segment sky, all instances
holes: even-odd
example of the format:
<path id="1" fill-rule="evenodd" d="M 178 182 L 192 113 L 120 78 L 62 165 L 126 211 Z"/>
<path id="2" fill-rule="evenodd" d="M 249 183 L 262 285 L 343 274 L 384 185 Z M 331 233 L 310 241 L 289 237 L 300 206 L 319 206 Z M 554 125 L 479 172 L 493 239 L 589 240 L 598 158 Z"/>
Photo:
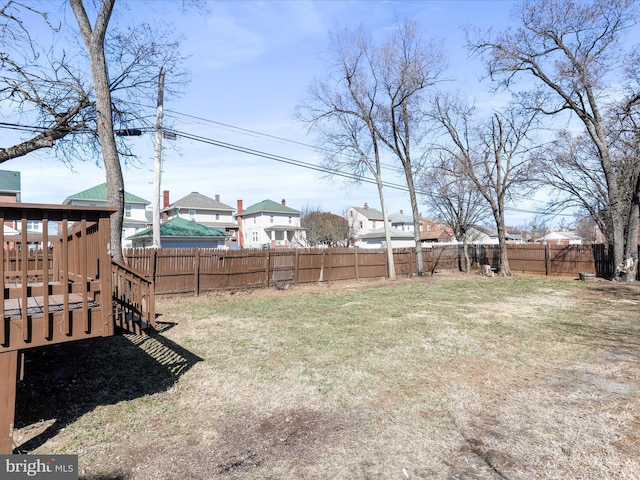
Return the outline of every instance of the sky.
<path id="1" fill-rule="evenodd" d="M 171 203 L 195 191 L 213 198 L 219 194 L 221 202 L 234 207 L 240 199 L 246 207 L 266 199 L 277 201 L 285 199 L 288 205 L 299 210 L 314 209 L 340 214 L 352 206 L 381 208 L 376 186 L 368 183 L 354 184 L 339 178 L 328 178 L 318 171 L 294 165 L 290 161 L 319 165 L 321 159 L 313 147 L 314 139 L 295 118 L 295 111 L 313 79 L 322 76 L 327 69 L 329 31 L 337 24 L 354 28 L 362 25 L 375 39 L 386 36 L 397 18 L 411 18 L 419 22 L 425 38 L 441 42 L 448 57 L 450 85 L 475 99 L 477 105 L 489 107 L 499 100 L 490 94 L 490 85 L 481 81 L 482 65 L 465 50 L 463 25 L 500 29 L 509 26 L 510 1 L 341 1 L 337 0 L 239 1 L 204 2 L 205 10 L 194 8 L 182 12 L 182 2 L 117 0 L 113 22 L 134 21 L 138 18 L 148 21 L 171 22 L 177 34 L 183 36 L 182 49 L 191 78 L 180 97 L 164 96 L 165 124 L 178 131 L 267 154 L 265 157 L 179 137 L 175 140 L 163 140 L 161 191 L 168 191 Z M 60 203 L 69 196 L 105 182 L 105 170 L 91 162 L 76 162 L 70 167 L 43 151 L 3 163 L 1 169 L 21 172 L 22 201 L 30 203 Z M 131 139 L 137 161 L 123 170 L 126 191 L 152 202 L 154 195 L 154 134 Z M 543 201 L 528 199 L 509 207 L 507 225 L 520 226 L 535 216 L 520 210 L 535 211 L 543 207 Z M 387 188 L 385 194 L 389 214 L 411 211 L 407 191 Z M 404 184 L 403 176 L 390 169 L 385 171 L 387 182 Z M 0 129 L 0 147 L 15 140 L 10 132 Z M 421 214 L 429 219 L 431 213 L 420 204 Z M 283 157 L 286 161 L 275 161 L 272 156 Z"/>

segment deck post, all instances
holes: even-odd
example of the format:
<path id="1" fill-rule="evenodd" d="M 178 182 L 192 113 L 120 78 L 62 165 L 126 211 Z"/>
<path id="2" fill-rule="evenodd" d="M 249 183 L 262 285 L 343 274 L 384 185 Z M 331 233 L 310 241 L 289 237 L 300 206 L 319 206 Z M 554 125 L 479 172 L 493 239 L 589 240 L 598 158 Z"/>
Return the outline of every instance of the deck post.
<path id="1" fill-rule="evenodd" d="M 19 355 L 17 350 L 13 350 L 0 353 L 0 454 L 5 455 L 12 454 L 13 450 L 13 432 L 15 416 L 16 393 L 16 389 L 18 377 L 18 359 Z"/>

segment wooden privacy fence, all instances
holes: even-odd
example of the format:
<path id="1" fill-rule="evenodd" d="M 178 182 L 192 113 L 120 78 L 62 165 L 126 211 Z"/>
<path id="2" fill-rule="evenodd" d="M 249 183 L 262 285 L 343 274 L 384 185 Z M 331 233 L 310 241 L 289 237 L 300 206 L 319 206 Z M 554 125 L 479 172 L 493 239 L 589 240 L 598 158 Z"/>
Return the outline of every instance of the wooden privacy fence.
<path id="1" fill-rule="evenodd" d="M 212 249 L 130 249 L 125 252 L 128 266 L 155 283 L 155 294 L 160 295 L 164 294 L 199 293 L 210 291 L 231 289 L 276 287 L 288 284 L 299 284 L 380 278 L 387 277 L 386 251 L 381 249 L 325 248 L 321 249 L 276 249 L 231 251 Z M 507 246 L 511 270 L 515 273 L 535 274 L 553 276 L 577 276 L 581 272 L 593 272 L 602 277 L 609 278 L 613 272 L 607 245 L 588 245 L 554 246 L 538 244 L 516 244 Z M 423 250 L 426 273 L 442 270 L 460 270 L 464 264 L 461 245 L 432 246 Z M 469 253 L 474 269 L 488 263 L 496 269 L 498 262 L 498 245 L 469 245 Z M 415 249 L 394 249 L 394 262 L 396 275 L 409 275 L 415 272 Z"/>

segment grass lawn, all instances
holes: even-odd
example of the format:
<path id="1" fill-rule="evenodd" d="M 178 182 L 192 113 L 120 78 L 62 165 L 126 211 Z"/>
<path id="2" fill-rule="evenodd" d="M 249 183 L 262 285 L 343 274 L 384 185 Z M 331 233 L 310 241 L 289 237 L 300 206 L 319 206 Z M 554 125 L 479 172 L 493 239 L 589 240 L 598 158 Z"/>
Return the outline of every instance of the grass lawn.
<path id="1" fill-rule="evenodd" d="M 487 278 L 474 275 L 440 275 L 394 282 L 354 283 L 158 299 L 161 332 L 149 337 L 126 336 L 37 349 L 27 359 L 25 382 L 19 384 L 15 441 L 22 452 L 79 454 L 80 479 L 188 479 L 483 479 L 640 479 L 640 286 L 534 278 Z"/>

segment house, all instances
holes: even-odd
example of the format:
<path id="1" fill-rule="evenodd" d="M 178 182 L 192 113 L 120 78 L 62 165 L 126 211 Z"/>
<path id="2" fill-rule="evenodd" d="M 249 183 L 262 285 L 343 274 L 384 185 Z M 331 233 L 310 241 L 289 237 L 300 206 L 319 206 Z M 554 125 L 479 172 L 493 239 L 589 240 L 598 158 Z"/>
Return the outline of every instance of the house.
<path id="1" fill-rule="evenodd" d="M 20 202 L 21 188 L 20 172 L 0 170 L 0 202 L 11 203 L 16 203 Z M 27 229 L 37 231 L 42 229 L 40 220 L 27 220 Z M 22 227 L 14 221 L 5 221 L 5 226 L 13 230 L 15 230 Z"/>
<path id="2" fill-rule="evenodd" d="M 163 248 L 203 248 L 222 249 L 227 248 L 227 244 L 228 235 L 223 231 L 206 226 L 193 221 L 179 217 L 175 217 L 160 224 L 160 243 Z M 148 228 L 131 236 L 127 239 L 133 248 L 144 248 L 153 246 L 153 228 Z"/>
<path id="3" fill-rule="evenodd" d="M 445 243 L 455 241 L 455 237 L 452 229 L 443 223 L 439 222 L 435 222 L 421 218 L 421 224 L 423 227 L 420 237 L 423 244 L 428 243 Z"/>
<path id="4" fill-rule="evenodd" d="M 392 228 L 402 231 L 414 231 L 414 221 L 413 216 L 407 215 L 404 214 L 403 210 L 400 210 L 399 213 L 389 215 L 389 220 L 391 224 Z M 422 231 L 424 226 L 423 219 L 420 219 L 420 231 Z"/>
<path id="5" fill-rule="evenodd" d="M 467 241 L 471 244 L 488 244 L 495 245 L 499 244 L 498 231 L 495 229 L 489 227 L 477 225 L 473 225 L 467 229 Z M 513 235 L 506 232 L 505 234 L 507 243 L 523 243 L 522 237 L 517 235 Z"/>
<path id="6" fill-rule="evenodd" d="M 239 227 L 234 218 L 235 208 L 220 202 L 220 195 L 216 194 L 214 199 L 196 192 L 193 192 L 186 196 L 172 203 L 169 202 L 169 191 L 163 191 L 163 208 L 162 212 L 165 221 L 174 218 L 178 217 L 193 221 L 211 228 L 225 232 L 227 236 L 231 241 L 235 241 Z"/>
<path id="7" fill-rule="evenodd" d="M 551 231 L 551 230 L 547 232 L 545 236 L 540 239 L 541 243 L 545 244 L 554 245 L 575 245 L 582 244 L 582 238 L 574 231 L 565 230 L 557 231 Z"/>
<path id="8" fill-rule="evenodd" d="M 467 242 L 471 244 L 488 244 L 497 245 L 499 242 L 498 235 L 498 231 L 489 227 L 477 225 L 472 225 L 467 230 Z"/>
<path id="9" fill-rule="evenodd" d="M 125 191 L 125 202 L 124 211 L 122 243 L 124 248 L 131 247 L 131 243 L 127 238 L 143 230 L 148 227 L 149 221 L 146 215 L 146 208 L 151 202 Z M 96 206 L 107 206 L 107 184 L 104 183 L 70 196 L 63 201 L 63 205 Z"/>
<path id="10" fill-rule="evenodd" d="M 267 199 L 243 209 L 243 200 L 238 200 L 236 218 L 239 228 L 238 239 L 240 248 L 260 248 L 293 247 L 304 245 L 304 231 L 300 225 L 301 212 L 287 206 L 284 198 L 280 203 Z"/>
<path id="11" fill-rule="evenodd" d="M 346 211 L 345 216 L 347 220 L 352 241 L 353 244 L 359 243 L 364 235 L 376 231 L 381 228 L 384 228 L 383 217 L 383 213 L 380 211 L 369 207 L 366 202 L 363 207 L 351 207 Z"/>
<path id="12" fill-rule="evenodd" d="M 356 247 L 375 249 L 387 247 L 384 227 L 361 236 L 355 245 Z M 390 228 L 390 236 L 392 248 L 408 248 L 415 247 L 416 244 L 413 232 L 399 230 L 395 228 Z"/>
<path id="13" fill-rule="evenodd" d="M 21 181 L 20 172 L 0 170 L 0 202 L 9 203 L 17 203 L 21 202 Z"/>

